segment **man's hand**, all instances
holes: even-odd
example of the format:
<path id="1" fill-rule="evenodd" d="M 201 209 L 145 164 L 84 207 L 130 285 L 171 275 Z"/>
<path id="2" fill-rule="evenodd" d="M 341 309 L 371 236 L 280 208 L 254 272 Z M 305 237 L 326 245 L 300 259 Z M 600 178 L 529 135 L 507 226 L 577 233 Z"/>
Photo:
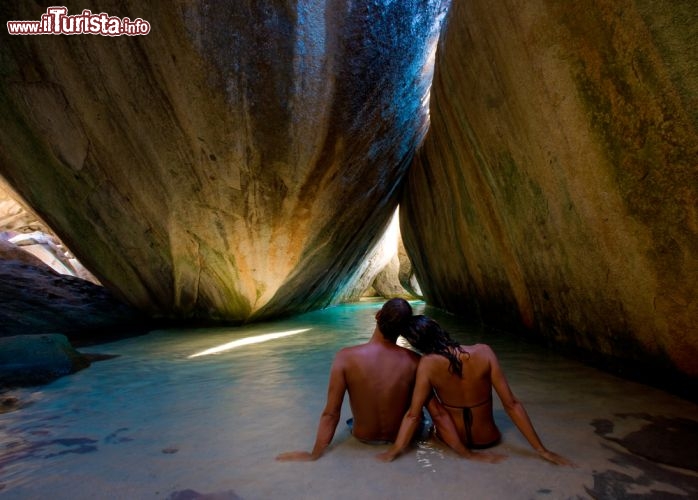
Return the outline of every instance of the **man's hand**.
<path id="1" fill-rule="evenodd" d="M 314 457 L 311 452 L 303 451 L 293 451 L 279 454 L 276 458 L 277 461 L 314 461 L 319 457 Z"/>

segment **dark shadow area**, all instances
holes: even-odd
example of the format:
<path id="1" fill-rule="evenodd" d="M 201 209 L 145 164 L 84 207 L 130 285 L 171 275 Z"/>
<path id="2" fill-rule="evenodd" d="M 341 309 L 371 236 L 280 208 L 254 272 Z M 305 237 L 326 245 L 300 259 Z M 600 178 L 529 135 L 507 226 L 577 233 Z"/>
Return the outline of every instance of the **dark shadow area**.
<path id="1" fill-rule="evenodd" d="M 617 470 L 593 471 L 594 486 L 585 490 L 594 498 L 601 499 L 610 498 L 622 500 L 649 499 L 679 499 L 696 498 L 698 494 L 698 477 L 688 471 L 698 471 L 698 457 L 695 450 L 698 445 L 698 422 L 689 419 L 664 417 L 645 414 L 615 414 L 620 419 L 633 419 L 647 422 L 640 430 L 634 431 L 622 437 L 614 437 L 610 435 L 614 430 L 615 422 L 605 419 L 591 421 L 597 435 L 624 448 L 627 452 L 619 451 L 616 447 L 606 446 L 616 454 L 610 461 L 615 464 L 628 469 L 628 474 Z M 686 469 L 685 473 L 677 469 Z"/>
<path id="2" fill-rule="evenodd" d="M 47 267 L 41 267 L 13 260 L 0 260 L 0 337 L 54 333 L 65 334 L 74 346 L 94 345 L 146 333 L 157 324 L 142 313 L 119 300 L 105 288 L 82 279 L 57 273 Z"/>
<path id="3" fill-rule="evenodd" d="M 640 430 L 632 432 L 621 438 L 608 436 L 614 431 L 614 423 L 605 419 L 596 420 L 592 422 L 596 433 L 608 440 L 619 444 L 632 453 L 652 461 L 676 467 L 692 470 L 698 472 L 698 455 L 695 451 L 698 447 L 698 422 L 683 418 L 670 418 L 645 414 L 630 413 L 615 415 L 621 419 L 633 419 L 647 422 Z"/>

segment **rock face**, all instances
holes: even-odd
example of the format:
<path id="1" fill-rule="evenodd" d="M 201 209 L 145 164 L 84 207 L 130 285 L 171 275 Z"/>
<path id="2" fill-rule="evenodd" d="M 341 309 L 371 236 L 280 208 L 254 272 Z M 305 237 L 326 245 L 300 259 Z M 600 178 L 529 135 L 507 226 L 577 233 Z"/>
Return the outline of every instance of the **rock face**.
<path id="1" fill-rule="evenodd" d="M 7 241 L 19 247 L 23 250 L 36 256 L 42 262 L 61 274 L 74 276 L 99 284 L 98 280 L 77 261 L 54 236 L 38 231 L 15 235 Z"/>
<path id="2" fill-rule="evenodd" d="M 48 228 L 33 214 L 29 212 L 18 202 L 16 193 L 0 178 L 0 232 L 10 231 L 15 232 L 29 232 L 40 231 L 46 233 Z"/>
<path id="3" fill-rule="evenodd" d="M 0 238 L 0 261 L 15 261 L 37 267 L 40 267 L 44 269 L 48 268 L 39 258 L 8 241 Z"/>
<path id="4" fill-rule="evenodd" d="M 387 299 L 401 297 L 399 298 L 414 299 L 402 286 L 399 279 L 399 260 L 396 254 L 392 260 L 384 267 L 374 280 L 372 286 L 375 291 L 382 297 Z"/>
<path id="5" fill-rule="evenodd" d="M 425 99 L 430 81 L 428 59 L 445 1 L 439 0 L 403 0 L 399 2 L 369 3 L 340 0 L 303 0 L 283 2 L 188 2 L 179 0 L 166 8 L 136 4 L 91 3 L 91 11 L 149 21 L 152 30 L 146 36 L 1 36 L 0 57 L 0 173 L 100 281 L 135 306 L 154 315 L 245 320 L 301 311 L 327 305 L 340 296 L 385 228 L 397 204 L 397 190 L 426 127 Z M 7 20 L 38 20 L 45 11 L 36 5 L 18 2 L 1 6 L 3 26 Z M 85 4 L 68 1 L 68 14 L 80 14 Z"/>
<path id="6" fill-rule="evenodd" d="M 18 195 L 0 178 L 0 253 L 8 247 L 3 242 L 8 241 L 15 245 L 22 246 L 22 250 L 34 255 L 59 273 L 72 275 L 99 284 L 97 279 L 81 265 L 55 236 L 51 230 L 22 204 L 18 200 Z"/>
<path id="7" fill-rule="evenodd" d="M 438 50 L 431 106 L 431 129 L 410 175 L 401 207 L 403 237 L 427 301 L 457 313 L 479 312 L 487 322 L 543 333 L 553 340 L 612 357 L 676 368 L 682 373 L 698 377 L 698 71 L 695 53 L 697 14 L 692 2 L 612 1 L 559 2 L 550 0 L 492 2 L 478 0 L 453 3 Z"/>
<path id="8" fill-rule="evenodd" d="M 352 284 L 341 298 L 341 302 L 353 302 L 367 296 L 378 296 L 389 299 L 398 297 L 408 299 L 416 298 L 411 291 L 403 285 L 403 273 L 409 281 L 410 265 L 402 244 L 399 228 L 399 213 L 396 211 L 382 237 L 364 261 L 357 278 L 351 280 Z"/>
<path id="9" fill-rule="evenodd" d="M 90 365 L 90 360 L 74 349 L 64 335 L 55 334 L 45 335 L 24 335 L 0 338 L 0 387 L 37 385 L 50 382 L 60 377 L 73 373 Z"/>
<path id="10" fill-rule="evenodd" d="M 409 256 L 403 242 L 402 236 L 399 241 L 397 257 L 398 257 L 398 279 L 403 289 L 412 297 L 423 299 L 421 289 Z"/>
<path id="11" fill-rule="evenodd" d="M 0 240 L 0 337 L 22 335 L 31 335 L 58 332 L 65 334 L 75 342 L 90 343 L 141 333 L 148 325 L 146 318 L 136 310 L 120 302 L 105 288 L 79 278 L 58 274 L 33 255 L 5 241 Z"/>

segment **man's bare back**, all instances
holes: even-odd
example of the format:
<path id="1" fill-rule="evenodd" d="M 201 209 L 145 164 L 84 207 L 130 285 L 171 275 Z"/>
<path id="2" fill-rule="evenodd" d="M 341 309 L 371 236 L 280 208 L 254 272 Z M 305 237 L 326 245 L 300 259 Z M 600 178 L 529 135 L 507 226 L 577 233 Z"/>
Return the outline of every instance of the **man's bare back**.
<path id="1" fill-rule="evenodd" d="M 352 433 L 356 438 L 365 441 L 395 441 L 402 417 L 409 406 L 414 385 L 419 358 L 416 354 L 384 339 L 380 333 L 374 335 L 368 343 L 343 349 L 337 355 L 335 362 L 342 366 L 354 421 Z"/>
<path id="2" fill-rule="evenodd" d="M 351 434 L 363 441 L 393 441 L 397 435 L 403 415 L 410 402 L 415 381 L 418 362 L 418 356 L 410 351 L 395 344 L 397 338 L 405 329 L 412 315 L 411 305 L 403 299 L 390 299 L 376 315 L 376 326 L 368 343 L 340 350 L 335 357 L 330 372 L 326 405 L 321 415 L 314 446 L 312 452 L 300 451 L 284 453 L 277 456 L 277 460 L 315 460 L 321 456 L 333 438 L 340 416 L 344 394 L 348 392 L 354 421 Z"/>

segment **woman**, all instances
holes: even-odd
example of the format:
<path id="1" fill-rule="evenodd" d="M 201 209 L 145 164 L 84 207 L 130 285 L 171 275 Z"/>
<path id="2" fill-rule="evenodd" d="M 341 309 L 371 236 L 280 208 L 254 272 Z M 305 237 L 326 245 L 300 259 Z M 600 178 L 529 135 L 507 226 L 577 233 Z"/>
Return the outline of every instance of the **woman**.
<path id="1" fill-rule="evenodd" d="M 468 449 L 484 449 L 498 444 L 502 435 L 494 422 L 491 390 L 493 386 L 507 413 L 522 434 L 542 458 L 559 465 L 573 465 L 569 460 L 545 448 L 537 434 L 522 403 L 514 396 L 501 370 L 496 356 L 490 347 L 484 344 L 467 346 L 458 344 L 432 319 L 421 315 L 412 317 L 412 323 L 405 337 L 414 347 L 423 353 L 417 372 L 417 377 L 410 408 L 403 419 L 397 439 L 391 449 L 377 456 L 382 460 L 390 461 L 397 457 L 408 445 L 421 415 L 421 408 L 433 394 L 447 410 L 456 426 L 462 442 Z"/>

